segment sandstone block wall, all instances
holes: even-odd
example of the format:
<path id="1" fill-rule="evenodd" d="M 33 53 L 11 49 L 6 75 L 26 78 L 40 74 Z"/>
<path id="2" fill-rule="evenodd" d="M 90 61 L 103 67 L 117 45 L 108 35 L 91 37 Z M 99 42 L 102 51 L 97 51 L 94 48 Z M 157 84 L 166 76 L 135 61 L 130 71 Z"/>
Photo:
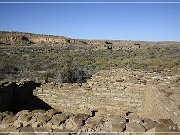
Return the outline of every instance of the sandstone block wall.
<path id="1" fill-rule="evenodd" d="M 166 89 L 166 87 L 172 90 L 175 89 L 177 94 L 179 87 L 172 79 L 177 80 L 180 76 L 178 75 L 174 76 L 161 76 L 160 73 L 151 73 L 140 71 L 133 71 L 122 69 L 115 69 L 113 70 L 101 71 L 93 75 L 92 78 L 85 83 L 81 87 L 77 84 L 73 84 L 53 85 L 52 83 L 42 85 L 42 87 L 37 87 L 34 91 L 34 95 L 35 95 L 54 108 L 61 110 L 68 111 L 74 113 L 86 113 L 90 114 L 92 110 L 93 111 L 99 111 L 95 114 L 100 115 L 123 115 L 124 113 L 131 112 L 136 113 L 143 117 L 150 118 L 156 120 L 163 118 L 169 118 L 178 123 L 179 123 L 177 119 L 180 116 L 178 106 L 179 102 L 177 97 L 172 100 L 169 99 L 165 93 L 167 91 L 161 91 L 158 86 L 161 84 L 165 85 L 159 87 Z"/>
<path id="2" fill-rule="evenodd" d="M 57 85 L 53 87 L 53 84 L 46 84 L 36 90 L 35 95 L 53 107 L 60 110 L 72 111 L 74 113 L 81 113 L 79 112 L 87 113 L 91 113 L 91 111 L 96 110 L 98 111 L 98 114 L 106 114 L 104 115 L 113 114 L 122 114 L 128 112 L 128 111 L 140 113 L 143 111 L 143 106 L 145 95 L 145 91 L 148 87 L 144 83 L 138 82 L 137 83 L 130 81 L 132 75 L 128 71 L 120 69 L 120 70 L 105 71 L 99 72 L 93 75 L 91 79 L 86 83 L 84 83 L 81 87 L 77 84 L 65 84 L 61 87 Z M 129 74 L 129 78 L 127 77 Z"/>
<path id="3" fill-rule="evenodd" d="M 61 111 L 70 112 L 75 114 L 82 113 L 90 114 L 94 111 L 97 111 L 95 115 L 101 115 L 105 116 L 112 115 L 123 115 L 128 112 L 132 112 L 137 114 L 142 117 L 149 118 L 153 120 L 164 119 L 172 119 L 174 123 L 180 125 L 180 113 L 179 109 L 180 101 L 180 75 L 172 75 L 171 71 L 167 71 L 162 73 L 152 72 L 134 71 L 122 69 L 112 69 L 114 70 L 101 71 L 93 75 L 92 78 L 85 83 L 81 86 L 78 84 L 72 84 L 66 83 L 55 85 L 53 83 L 49 83 L 40 85 L 32 82 L 25 82 L 21 84 L 15 83 L 1 83 L 0 87 L 0 111 L 6 111 L 12 109 L 37 109 L 39 108 L 48 109 L 52 107 Z"/>

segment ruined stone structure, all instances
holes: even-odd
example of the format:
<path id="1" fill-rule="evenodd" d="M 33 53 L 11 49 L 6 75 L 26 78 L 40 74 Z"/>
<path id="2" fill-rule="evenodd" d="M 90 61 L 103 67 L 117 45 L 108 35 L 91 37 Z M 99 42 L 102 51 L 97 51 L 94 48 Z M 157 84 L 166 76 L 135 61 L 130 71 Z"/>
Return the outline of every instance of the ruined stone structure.
<path id="1" fill-rule="evenodd" d="M 80 84 L 76 83 L 54 83 L 60 81 L 56 81 L 49 83 L 43 79 L 36 82 L 23 78 L 29 78 L 25 76 L 21 79 L 14 80 L 15 82 L 0 81 L 0 132 L 42 132 L 44 131 L 53 134 L 53 132 L 61 132 L 83 134 L 83 132 L 133 132 L 171 132 L 179 134 L 180 132 L 180 75 L 179 60 L 171 63 L 176 64 L 176 68 L 171 70 L 161 69 L 157 69 L 156 72 L 152 70 L 147 71 L 126 69 L 131 65 L 120 69 L 103 70 L 96 73 L 85 83 Z M 109 52 L 107 53 L 101 53 L 104 55 L 119 51 L 120 53 L 135 56 L 133 53 L 137 51 L 145 53 L 143 55 L 144 57 L 149 50 L 152 54 L 154 50 L 161 53 L 156 58 L 165 57 L 178 58 L 179 52 L 180 42 L 150 42 L 136 41 L 114 40 L 86 40 L 72 39 L 61 36 L 44 35 L 27 33 L 13 32 L 0 32 L 0 43 L 2 54 L 0 55 L 9 54 L 4 58 L 8 58 L 10 54 L 21 54 L 20 57 L 25 54 L 25 58 L 31 56 L 35 57 L 37 53 L 47 53 L 47 55 L 54 55 L 54 52 L 67 51 L 65 50 L 88 49 L 93 50 L 104 49 L 108 49 L 108 44 L 113 46 L 107 50 L 102 50 L 102 52 Z M 47 71 L 38 71 L 34 73 L 45 72 Z M 50 59 L 50 61 L 57 62 L 53 59 Z M 166 53 L 174 54 L 172 55 L 166 55 Z M 163 47 L 159 48 L 160 43 Z M 157 49 L 150 49 L 154 47 Z M 108 51 L 112 49 L 114 51 Z M 142 51 L 143 49 L 148 51 Z M 157 56 L 153 54 L 152 56 Z M 32 72 L 24 72 L 28 73 Z"/>
<path id="2" fill-rule="evenodd" d="M 156 120 L 164 118 L 168 119 L 172 119 L 174 123 L 180 124 L 180 114 L 179 109 L 180 89 L 179 84 L 180 76 L 178 75 L 172 76 L 170 72 L 160 73 L 156 72 L 152 73 L 140 71 L 134 71 L 122 69 L 112 69 L 114 70 L 101 71 L 93 75 L 91 79 L 86 83 L 81 86 L 77 84 L 69 84 L 55 85 L 51 83 L 47 84 L 43 84 L 41 87 L 37 87 L 34 91 L 34 94 L 42 100 L 47 103 L 55 109 L 62 110 L 74 113 L 84 113 L 89 114 L 93 111 L 97 113 L 95 114 L 101 116 L 118 115 L 123 115 L 128 112 L 132 112 L 137 114 L 142 117 L 151 119 Z"/>
<path id="3" fill-rule="evenodd" d="M 43 84 L 37 83 L 30 81 L 25 81 L 13 83 L 1 82 L 0 95 L 0 132 L 45 132 L 52 133 L 56 132 L 75 133 L 82 134 L 80 133 L 107 132 L 123 132 L 141 132 L 155 134 L 155 132 L 172 132 L 178 134 L 180 125 L 180 113 L 179 109 L 180 97 L 179 85 L 180 81 L 180 75 L 174 75 L 169 71 L 165 71 L 160 73 L 156 72 L 135 71 L 124 69 L 114 69 L 110 70 L 106 70 L 98 72 L 92 76 L 92 78 L 82 85 L 66 83 L 60 84 L 47 83 Z"/>

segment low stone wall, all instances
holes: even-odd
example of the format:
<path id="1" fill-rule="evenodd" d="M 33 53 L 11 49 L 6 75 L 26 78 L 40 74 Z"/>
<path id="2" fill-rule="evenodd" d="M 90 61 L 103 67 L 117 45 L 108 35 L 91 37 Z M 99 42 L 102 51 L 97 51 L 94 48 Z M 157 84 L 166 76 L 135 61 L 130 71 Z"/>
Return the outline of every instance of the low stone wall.
<path id="1" fill-rule="evenodd" d="M 55 85 L 53 83 L 49 83 L 41 85 L 31 81 L 27 82 L 17 83 L 1 83 L 0 92 L 0 112 L 10 110 L 15 112 L 28 109 L 29 110 L 39 109 L 43 109 L 47 110 L 51 108 L 54 108 L 60 111 L 70 112 L 76 114 L 81 113 L 85 113 L 90 115 L 95 112 L 97 116 L 123 115 L 129 112 L 132 112 L 144 118 L 149 118 L 156 121 L 160 119 L 172 119 L 174 123 L 180 125 L 180 113 L 179 108 L 180 100 L 180 75 L 174 75 L 169 71 L 164 72 L 160 73 L 154 72 L 133 71 L 124 69 L 115 69 L 111 70 L 101 71 L 92 76 L 90 80 L 89 80 L 81 86 L 75 83 L 73 84 L 66 83 Z"/>
<path id="2" fill-rule="evenodd" d="M 131 84 L 129 84 L 129 88 L 125 90 L 124 91 L 124 86 L 116 85 L 123 88 L 119 88 L 110 89 L 110 86 L 104 86 L 106 87 L 99 86 L 95 88 L 93 86 L 93 88 L 86 86 L 85 85 L 81 87 L 77 86 L 77 84 L 72 84 L 71 86 L 67 85 L 64 85 L 64 86 L 60 88 L 56 87 L 53 88 L 49 86 L 46 86 L 49 84 L 42 86 L 42 89 L 38 88 L 36 95 L 37 96 L 46 102 L 53 107 L 59 110 L 72 111 L 70 112 L 77 113 L 91 113 L 91 111 L 98 111 L 99 114 L 116 114 L 116 113 L 120 114 L 125 113 L 129 111 L 134 112 L 141 112 L 143 108 L 144 94 L 143 86 L 137 85 L 140 89 L 135 89 L 135 93 L 132 89 Z"/>
<path id="3" fill-rule="evenodd" d="M 162 87 L 172 89 L 171 86 L 174 88 L 179 89 L 178 84 L 176 87 L 172 85 L 173 81 L 172 80 L 173 76 L 171 77 L 167 76 L 163 76 L 159 73 L 151 73 L 140 71 L 133 71 L 122 69 L 115 69 L 113 70 L 101 71 L 93 75 L 91 79 L 89 80 L 81 86 L 77 84 L 71 84 L 55 85 L 51 83 L 42 85 L 42 87 L 38 87 L 34 92 L 34 96 L 35 95 L 54 108 L 61 110 L 68 111 L 74 113 L 85 113 L 89 114 L 93 111 L 98 111 L 95 115 L 123 115 L 128 112 L 132 112 L 137 114 L 143 117 L 150 118 L 156 120 L 163 118 L 169 118 L 178 123 L 177 118 L 179 118 L 178 103 L 177 99 L 174 101 L 162 94 L 158 87 L 160 83 L 161 84 L 165 83 L 166 84 Z M 169 106 L 173 107 L 173 112 L 168 110 Z M 178 79 L 180 76 L 176 75 L 173 79 Z M 160 93 L 160 97 L 156 95 Z"/>

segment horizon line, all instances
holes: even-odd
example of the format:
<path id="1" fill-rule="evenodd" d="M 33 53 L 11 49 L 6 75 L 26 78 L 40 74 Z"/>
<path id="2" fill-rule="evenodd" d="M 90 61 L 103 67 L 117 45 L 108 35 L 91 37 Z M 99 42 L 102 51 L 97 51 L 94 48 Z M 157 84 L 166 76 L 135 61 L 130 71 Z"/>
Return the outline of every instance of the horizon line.
<path id="1" fill-rule="evenodd" d="M 176 42 L 180 43 L 180 40 L 151 40 L 135 39 L 105 39 L 101 38 L 103 39 L 97 38 L 99 39 L 95 38 L 81 38 L 73 37 L 66 35 L 68 36 L 58 34 L 54 34 L 42 33 L 31 32 L 19 31 L 12 31 L 4 30 L 0 30 L 0 33 L 4 33 L 2 32 L 7 33 L 5 32 L 10 33 L 17 33 L 32 34 L 37 35 L 50 36 L 54 36 L 67 38 L 79 40 L 98 40 L 103 41 L 101 40 L 110 41 L 114 41 L 112 40 L 117 41 L 121 40 L 124 41 L 131 41 L 146 42 Z"/>
<path id="2" fill-rule="evenodd" d="M 37 2 L 39 1 L 30 2 L 32 1 L 22 2 L 16 1 L 18 2 L 0 2 L 0 4 L 180 4 L 180 2 L 147 2 L 149 1 L 145 2 L 77 2 L 79 1 L 75 2 L 64 2 L 66 1 L 62 2 L 39 2 L 41 1 Z"/>

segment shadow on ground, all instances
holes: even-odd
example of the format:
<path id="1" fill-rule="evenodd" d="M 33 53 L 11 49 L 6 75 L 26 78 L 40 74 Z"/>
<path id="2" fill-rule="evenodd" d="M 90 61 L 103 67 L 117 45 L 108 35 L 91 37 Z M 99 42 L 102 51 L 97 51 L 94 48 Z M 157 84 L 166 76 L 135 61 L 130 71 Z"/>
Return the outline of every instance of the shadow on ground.
<path id="1" fill-rule="evenodd" d="M 22 110 L 34 110 L 39 109 L 48 110 L 53 108 L 46 103 L 37 97 L 33 95 L 33 90 L 41 85 L 40 83 L 36 83 L 32 81 L 28 81 L 30 82 L 25 82 L 22 84 L 18 85 L 15 83 L 13 83 L 8 86 L 1 85 L 0 90 L 0 111 L 11 111 L 14 113 L 16 113 Z"/>

